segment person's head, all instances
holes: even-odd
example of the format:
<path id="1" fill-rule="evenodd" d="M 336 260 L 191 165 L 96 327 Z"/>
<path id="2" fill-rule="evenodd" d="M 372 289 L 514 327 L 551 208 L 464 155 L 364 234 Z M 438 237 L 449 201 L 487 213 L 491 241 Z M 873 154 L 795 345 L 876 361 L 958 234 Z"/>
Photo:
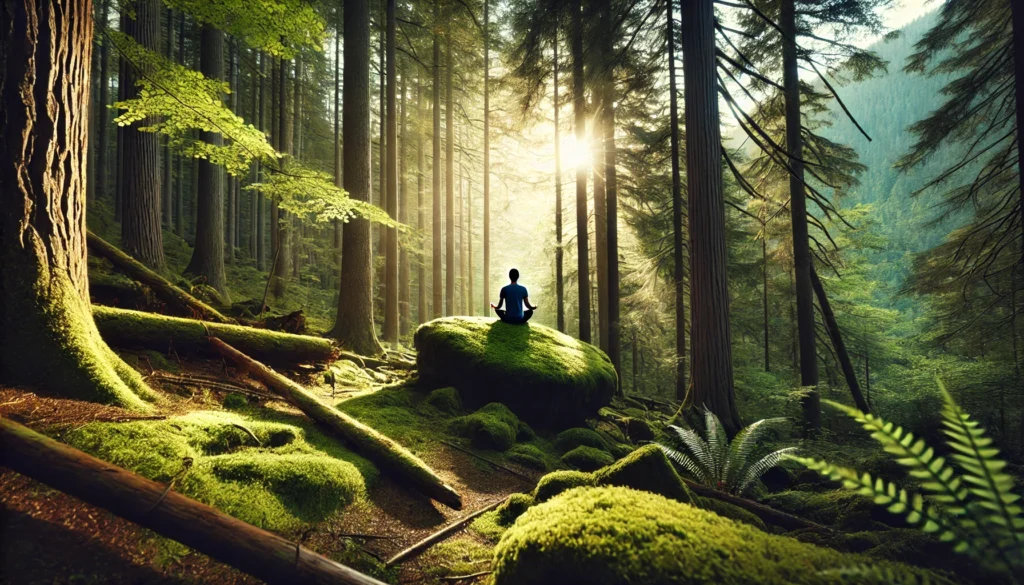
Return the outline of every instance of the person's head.
<path id="1" fill-rule="evenodd" d="M 509 275 L 510 281 L 514 283 L 518 281 L 520 275 L 518 269 L 514 268 L 510 270 Z"/>

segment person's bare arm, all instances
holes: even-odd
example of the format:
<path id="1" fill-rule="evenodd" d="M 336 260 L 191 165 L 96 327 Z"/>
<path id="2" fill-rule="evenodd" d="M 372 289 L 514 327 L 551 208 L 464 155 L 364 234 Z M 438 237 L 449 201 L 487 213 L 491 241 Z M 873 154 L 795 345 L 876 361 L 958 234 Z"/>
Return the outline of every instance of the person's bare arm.
<path id="1" fill-rule="evenodd" d="M 502 307 L 504 303 L 505 299 L 503 292 L 500 296 L 498 305 L 496 307 L 492 302 L 491 307 L 496 310 L 500 310 Z"/>
<path id="2" fill-rule="evenodd" d="M 536 310 L 538 306 L 531 305 L 528 297 L 524 297 L 524 303 L 527 308 L 531 310 Z"/>

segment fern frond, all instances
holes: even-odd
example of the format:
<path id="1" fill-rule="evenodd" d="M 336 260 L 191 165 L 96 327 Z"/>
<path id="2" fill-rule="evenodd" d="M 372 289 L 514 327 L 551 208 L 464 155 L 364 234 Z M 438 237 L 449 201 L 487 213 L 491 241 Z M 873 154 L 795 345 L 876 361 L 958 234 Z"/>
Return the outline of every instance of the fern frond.
<path id="1" fill-rule="evenodd" d="M 954 582 L 940 576 L 926 573 L 918 574 L 902 571 L 897 571 L 890 566 L 859 564 L 852 566 L 821 571 L 817 574 L 825 576 L 836 576 L 842 581 L 857 585 L 929 585 L 942 583 L 950 585 Z"/>
<path id="2" fill-rule="evenodd" d="M 729 442 L 727 434 L 724 427 L 715 414 L 705 407 L 706 432 L 708 449 L 711 455 L 713 463 L 713 469 L 716 480 L 722 481 L 724 477 L 725 466 L 729 451 Z"/>
<path id="3" fill-rule="evenodd" d="M 658 444 L 667 457 L 682 467 L 701 483 L 707 484 L 710 480 L 705 469 L 696 461 L 692 455 L 684 451 L 680 451 L 664 445 Z"/>
<path id="4" fill-rule="evenodd" d="M 730 490 L 739 495 L 743 494 L 749 486 L 771 468 L 776 466 L 787 454 L 796 451 L 796 447 L 787 447 L 770 453 L 748 467 L 740 482 L 733 489 L 733 485 L 727 484 Z"/>
<path id="5" fill-rule="evenodd" d="M 681 446 L 690 452 L 693 457 L 694 462 L 699 465 L 700 473 L 694 477 L 705 484 L 712 485 L 716 477 L 714 477 L 714 461 L 707 444 L 693 429 L 685 429 L 671 424 L 668 428 L 673 431 L 678 439 Z"/>
<path id="6" fill-rule="evenodd" d="M 729 451 L 724 471 L 723 482 L 730 486 L 737 485 L 748 468 L 750 459 L 757 447 L 757 444 L 774 423 L 786 422 L 785 418 L 760 419 L 742 429 L 733 439 L 729 446 Z"/>

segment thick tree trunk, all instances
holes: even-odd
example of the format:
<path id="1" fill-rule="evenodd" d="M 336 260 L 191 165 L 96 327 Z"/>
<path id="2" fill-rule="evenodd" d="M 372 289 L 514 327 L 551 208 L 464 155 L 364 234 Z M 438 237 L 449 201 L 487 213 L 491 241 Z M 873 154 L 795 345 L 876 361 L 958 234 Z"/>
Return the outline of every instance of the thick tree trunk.
<path id="1" fill-rule="evenodd" d="M 334 105 L 333 112 L 334 118 L 333 122 L 334 140 L 334 182 L 337 187 L 343 187 L 342 164 L 341 107 L 341 54 L 342 36 L 341 24 L 339 21 L 335 37 L 334 70 Z M 334 220 L 334 246 L 336 253 L 336 273 L 340 282 L 343 229 L 344 222 L 340 220 Z"/>
<path id="2" fill-rule="evenodd" d="M 98 459 L 6 419 L 0 419 L 0 436 L 3 446 L 0 456 L 1 465 L 179 542 L 271 584 L 321 584 L 382 585 L 379 581 L 317 554 L 279 536 L 247 524 L 213 508 L 184 496 L 163 485 Z"/>
<path id="3" fill-rule="evenodd" d="M 386 72 L 386 35 L 384 21 L 386 17 L 386 0 L 379 0 L 380 12 L 378 37 L 379 43 L 379 107 L 378 175 L 377 203 L 380 208 L 387 213 L 387 185 L 388 181 L 386 155 L 388 141 L 386 132 L 387 116 L 386 91 L 387 87 Z M 386 256 L 387 244 L 387 231 L 385 227 L 374 224 L 370 228 L 377 236 L 377 245 L 375 257 Z M 386 266 L 382 265 L 376 274 L 374 283 L 378 297 L 374 300 L 383 306 L 385 302 L 386 290 L 385 270 Z"/>
<path id="4" fill-rule="evenodd" d="M 93 305 L 92 313 L 103 339 L 114 346 L 129 349 L 143 348 L 163 352 L 174 351 L 180 354 L 216 355 L 207 342 L 207 337 L 214 336 L 218 337 L 257 359 L 280 366 L 294 366 L 298 364 L 329 363 L 338 357 L 337 346 L 328 338 L 292 334 L 231 324 L 221 324 L 123 309 Z"/>
<path id="5" fill-rule="evenodd" d="M 227 203 L 226 232 L 226 255 L 228 264 L 233 265 L 235 260 L 236 228 L 237 203 L 235 186 L 238 180 L 234 175 L 227 175 Z M 237 78 L 236 55 L 236 43 L 232 38 L 229 42 L 228 69 L 228 78 L 231 90 L 229 98 L 229 109 L 238 115 L 238 94 L 239 90 Z"/>
<path id="6" fill-rule="evenodd" d="M 444 305 L 444 286 L 442 280 L 442 271 L 443 261 L 441 248 L 442 244 L 441 193 L 441 108 L 440 99 L 441 39 L 436 27 L 441 27 L 440 1 L 434 0 L 434 23 L 435 29 L 433 40 L 432 126 L 433 130 L 432 141 L 432 297 L 432 314 L 434 318 L 442 317 Z"/>
<path id="7" fill-rule="evenodd" d="M 474 276 L 473 253 L 473 217 L 474 213 L 473 204 L 473 188 L 472 175 L 467 175 L 466 200 L 466 210 L 467 218 L 465 223 L 466 229 L 465 233 L 466 243 L 466 280 L 467 296 L 465 305 L 467 314 L 471 316 L 476 314 L 474 303 Z"/>
<path id="8" fill-rule="evenodd" d="M 853 364 L 842 337 L 835 315 L 822 284 L 812 266 L 811 275 L 812 285 L 819 304 L 824 321 L 845 378 L 857 408 L 866 413 L 870 411 L 870 406 L 863 396 Z"/>
<path id="9" fill-rule="evenodd" d="M 261 192 L 257 192 L 253 194 L 256 202 L 256 264 L 257 270 L 262 271 L 266 270 L 266 226 L 267 204 Z M 259 60 L 259 100 L 258 127 L 264 133 L 267 129 L 267 95 L 268 91 L 267 82 L 267 56 L 261 50 Z M 265 173 L 261 163 L 257 162 L 257 181 L 263 181 Z"/>
<path id="10" fill-rule="evenodd" d="M 0 4 L 0 111 L 0 250 L 0 380 L 8 384 L 25 384 L 60 393 L 81 395 L 141 410 L 149 407 L 139 396 L 151 396 L 139 374 L 125 363 L 102 341 L 90 313 L 87 275 L 85 209 L 88 150 L 88 116 L 93 25 L 91 3 L 87 0 L 25 0 Z"/>
<path id="11" fill-rule="evenodd" d="M 174 208 L 172 181 L 173 160 L 169 141 L 165 139 L 162 153 L 163 177 L 161 188 L 163 229 L 170 231 L 174 224 Z M 173 62 L 174 18 L 174 11 L 170 8 L 166 8 L 166 22 L 164 55 L 169 62 Z"/>
<path id="12" fill-rule="evenodd" d="M 426 274 L 425 265 L 428 257 L 425 242 L 426 238 L 424 186 L 424 166 L 425 160 L 423 132 L 423 89 L 419 70 L 417 71 L 416 90 L 417 101 L 416 112 L 417 123 L 416 127 L 417 159 L 417 227 L 421 236 L 417 267 L 417 289 L 418 303 L 416 319 L 417 324 L 428 321 Z"/>
<path id="13" fill-rule="evenodd" d="M 762 284 L 763 336 L 764 372 L 770 372 L 770 345 L 769 324 L 768 291 L 768 264 L 766 223 L 762 225 Z"/>
<path id="14" fill-rule="evenodd" d="M 484 80 L 483 96 L 484 100 L 483 111 L 484 120 L 483 125 L 483 237 L 483 274 L 482 315 L 490 315 L 488 291 L 490 284 L 490 144 L 490 89 L 489 85 L 490 73 L 490 63 L 489 59 L 490 51 L 489 0 L 484 0 L 483 4 Z"/>
<path id="15" fill-rule="evenodd" d="M 458 170 L 456 181 L 458 192 L 456 207 L 458 214 L 455 222 L 457 235 L 457 255 L 458 275 L 457 279 L 458 287 L 458 299 L 455 313 L 459 315 L 466 315 L 466 298 L 466 241 L 467 237 L 466 228 L 466 209 L 464 204 L 466 199 L 465 186 L 465 168 L 463 164 L 463 158 L 465 139 L 465 124 L 459 127 Z"/>
<path id="16" fill-rule="evenodd" d="M 216 290 L 226 304 L 230 301 L 226 281 L 224 259 L 224 196 L 221 169 L 206 160 L 199 160 L 195 247 L 190 261 L 184 272 L 206 278 L 207 283 Z M 208 79 L 222 79 L 224 75 L 223 50 L 224 36 L 221 31 L 209 25 L 203 25 L 200 44 L 200 71 Z M 219 132 L 203 131 L 200 135 L 201 140 L 214 145 L 223 145 L 223 137 Z"/>
<path id="17" fill-rule="evenodd" d="M 287 282 L 291 272 L 292 261 L 290 219 L 286 213 L 280 211 L 275 201 L 271 203 L 271 233 L 277 235 L 272 252 L 273 258 L 272 295 L 280 300 L 286 293 Z M 277 86 L 278 96 L 278 127 L 277 138 L 279 152 L 288 155 L 293 154 L 293 127 L 290 112 L 288 85 L 288 63 L 282 59 L 278 61 L 278 82 Z"/>
<path id="18" fill-rule="evenodd" d="M 605 68 L 603 88 L 604 96 L 603 127 L 605 181 L 607 225 L 607 252 L 606 250 L 608 308 L 607 312 L 608 330 L 608 345 L 607 352 L 619 377 L 618 393 L 622 394 L 621 377 L 620 285 L 618 246 L 618 211 L 617 152 L 615 138 L 615 101 L 616 91 L 615 84 L 613 43 L 611 39 L 603 44 Z M 607 22 L 609 28 L 613 28 L 611 0 L 606 0 L 603 4 L 602 18 Z M 610 34 L 614 36 L 618 32 L 611 29 Z"/>
<path id="19" fill-rule="evenodd" d="M 553 94 L 554 128 L 555 182 L 555 250 L 556 272 L 556 327 L 561 332 L 565 333 L 564 278 L 563 206 L 562 199 L 562 177 L 559 112 L 560 108 L 559 99 L 559 80 L 558 39 L 557 30 L 553 42 Z"/>
<path id="20" fill-rule="evenodd" d="M 93 233 L 89 231 L 87 235 L 88 248 L 93 254 L 108 260 L 120 271 L 153 290 L 156 295 L 182 313 L 201 319 L 230 324 L 233 320 L 225 316 L 212 307 L 196 298 L 159 275 Z"/>
<path id="21" fill-rule="evenodd" d="M 398 219 L 397 201 L 398 194 L 397 127 L 397 109 L 396 46 L 396 0 L 386 0 L 386 189 L 385 209 L 391 219 Z M 391 227 L 385 228 L 381 227 L 382 232 L 386 234 L 385 243 L 385 286 L 384 341 L 393 346 L 397 344 L 399 335 L 398 280 L 399 267 L 397 230 Z"/>
<path id="22" fill-rule="evenodd" d="M 302 152 L 302 92 L 303 62 L 301 52 L 295 59 L 292 87 L 293 94 L 292 99 L 291 122 L 292 140 L 289 152 L 296 161 L 301 160 Z M 287 218 L 288 234 L 287 240 L 291 254 L 288 274 L 299 283 L 302 265 L 302 247 L 303 227 L 298 217 L 288 214 Z"/>
<path id="23" fill-rule="evenodd" d="M 401 87 L 400 121 L 399 186 L 399 200 L 398 219 L 404 226 L 409 224 L 408 203 L 407 160 L 408 151 L 407 114 L 406 109 L 407 73 L 403 71 Z M 396 232 L 395 237 L 400 240 L 397 244 L 400 248 L 399 253 L 398 284 L 399 288 L 399 334 L 405 336 L 410 332 L 411 313 L 411 277 L 409 261 L 409 238 L 398 238 Z"/>
<path id="24" fill-rule="evenodd" d="M 210 342 L 222 356 L 232 361 L 238 367 L 262 382 L 312 419 L 346 441 L 383 471 L 396 477 L 417 491 L 451 508 L 458 509 L 462 507 L 461 496 L 418 458 L 396 442 L 328 404 L 301 386 L 257 362 L 215 337 L 211 337 Z"/>
<path id="25" fill-rule="evenodd" d="M 586 164 L 580 156 L 576 170 L 576 191 L 577 265 L 579 328 L 579 339 L 585 342 L 591 342 L 591 316 L 589 262 L 589 235 L 586 186 L 587 180 Z M 570 3 L 571 21 L 572 76 L 573 90 L 574 127 L 577 149 L 584 144 L 586 133 L 586 99 L 584 93 L 584 66 L 582 8 L 580 0 L 574 0 Z"/>
<path id="26" fill-rule="evenodd" d="M 343 151 L 345 189 L 353 199 L 369 202 L 371 177 L 370 160 L 371 141 L 369 124 L 370 114 L 369 94 L 370 30 L 369 0 L 345 0 L 343 94 L 344 103 L 342 129 L 348 146 Z M 353 218 L 344 229 L 342 251 L 343 256 L 337 315 L 333 335 L 344 347 L 363 355 L 377 355 L 381 350 L 374 327 L 370 230 L 369 221 L 362 218 Z"/>
<path id="27" fill-rule="evenodd" d="M 109 113 L 108 106 L 110 105 L 109 86 L 110 40 L 102 37 L 101 42 L 99 61 L 99 94 L 98 98 L 97 125 L 98 132 L 96 162 L 97 175 L 95 184 L 97 198 L 104 198 L 109 196 L 108 188 L 109 164 L 108 160 L 109 150 Z M 107 29 L 109 17 L 109 0 L 101 0 L 99 12 L 100 14 L 99 27 L 103 30 Z"/>
<path id="28" fill-rule="evenodd" d="M 139 128 L 154 124 L 156 119 L 148 118 L 134 123 L 122 133 L 123 158 L 120 181 L 123 200 L 122 231 L 122 244 L 126 252 L 155 270 L 162 271 L 164 266 L 160 212 L 160 184 L 159 135 L 151 132 L 140 132 Z M 125 19 L 125 33 L 146 49 L 156 52 L 160 51 L 160 0 L 141 0 L 133 4 L 134 16 Z M 138 64 L 126 62 L 123 80 L 127 96 L 134 99 L 138 94 L 137 83 L 145 72 L 138 69 Z"/>
<path id="29" fill-rule="evenodd" d="M 673 229 L 674 289 L 676 351 L 675 362 L 676 367 L 675 392 L 677 400 L 685 400 L 687 389 L 687 319 L 685 299 L 685 256 L 684 245 L 685 239 L 683 213 L 684 202 L 682 197 L 680 171 L 678 98 L 676 76 L 674 18 L 673 1 L 669 0 L 667 4 L 667 31 L 669 78 L 670 128 L 672 183 Z"/>
<path id="30" fill-rule="evenodd" d="M 817 432 L 821 425 L 820 399 L 817 388 L 818 376 L 814 306 L 811 278 L 812 264 L 809 239 L 804 179 L 803 148 L 798 59 L 796 43 L 796 16 L 795 0 L 782 0 L 780 7 L 780 26 L 783 38 L 783 80 L 785 100 L 786 144 L 791 172 L 789 179 L 790 204 L 794 261 L 801 386 L 807 391 L 801 400 L 805 430 L 809 434 Z"/>
<path id="31" fill-rule="evenodd" d="M 455 278 L 457 266 L 455 256 L 455 244 L 454 159 L 455 125 L 454 121 L 453 58 L 451 34 L 446 34 L 446 59 L 445 82 L 446 99 L 445 112 L 445 146 L 446 150 L 445 161 L 446 168 L 445 201 L 445 316 L 451 316 L 455 314 Z"/>
<path id="32" fill-rule="evenodd" d="M 184 163 L 185 157 L 179 156 L 177 159 L 177 181 L 175 193 L 174 226 L 174 233 L 179 237 L 184 238 L 185 234 L 185 226 L 184 187 L 186 179 L 184 169 Z M 184 11 L 179 11 L 178 32 L 177 63 L 181 65 L 185 65 L 185 16 Z"/>
<path id="33" fill-rule="evenodd" d="M 596 290 L 598 345 L 603 351 L 608 352 L 608 284 L 607 277 L 608 257 L 607 238 L 608 234 L 607 223 L 607 202 L 606 198 L 603 133 L 604 111 L 605 104 L 601 88 L 604 80 L 595 80 L 593 95 L 594 113 L 592 121 L 592 136 L 591 145 L 593 184 L 594 218 L 594 248 L 596 280 Z M 605 68 L 607 64 L 601 63 L 596 67 Z"/>
<path id="34" fill-rule="evenodd" d="M 693 407 L 706 407 L 716 414 L 730 434 L 737 432 L 741 426 L 734 395 L 730 332 L 724 192 L 721 168 L 721 148 L 714 38 L 714 8 L 712 0 L 687 0 L 682 9 L 684 62 L 686 145 L 691 267 L 691 315 L 692 379 L 686 402 Z"/>

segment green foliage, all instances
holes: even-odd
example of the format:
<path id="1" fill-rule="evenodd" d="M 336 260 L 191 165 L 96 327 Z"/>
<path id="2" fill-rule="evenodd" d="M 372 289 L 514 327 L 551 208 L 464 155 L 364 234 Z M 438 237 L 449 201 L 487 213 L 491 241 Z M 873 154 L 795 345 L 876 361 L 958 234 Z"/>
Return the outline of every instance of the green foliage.
<path id="1" fill-rule="evenodd" d="M 253 47 L 278 57 L 293 58 L 300 49 L 321 50 L 326 34 L 324 20 L 312 5 L 301 0 L 221 0 L 213 2 L 202 0 L 167 0 L 168 7 L 186 12 L 201 24 L 208 24 L 223 31 Z"/>
<path id="2" fill-rule="evenodd" d="M 785 454 L 792 452 L 796 448 L 785 448 L 774 451 L 755 461 L 753 457 L 758 443 L 773 424 L 783 423 L 785 419 L 762 419 L 742 429 L 730 443 L 718 418 L 709 410 L 705 410 L 705 422 L 707 439 L 702 438 L 695 430 L 669 425 L 670 429 L 675 433 L 679 449 L 664 445 L 659 445 L 666 454 L 701 483 L 731 493 L 742 494 L 752 486 L 766 471 L 779 463 Z"/>
<path id="3" fill-rule="evenodd" d="M 314 170 L 292 159 L 285 159 L 276 170 L 271 170 L 267 182 L 249 184 L 245 189 L 261 192 L 265 196 L 277 201 L 280 209 L 308 219 L 315 224 L 323 224 L 338 220 L 346 223 L 351 219 L 358 216 L 380 224 L 392 227 L 399 226 L 383 209 L 368 202 L 349 198 L 347 192 L 334 184 L 332 175 Z"/>
<path id="4" fill-rule="evenodd" d="M 907 468 L 911 477 L 920 482 L 920 492 L 909 492 L 893 483 L 855 470 L 812 459 L 796 458 L 804 465 L 834 480 L 842 482 L 845 488 L 873 498 L 875 504 L 885 506 L 891 513 L 903 515 L 908 523 L 928 533 L 936 533 L 940 540 L 952 543 L 956 551 L 970 555 L 984 567 L 1013 574 L 1024 567 L 1024 516 L 1019 502 L 1020 496 L 1012 492 L 1013 480 L 1004 470 L 1007 463 L 997 457 L 999 453 L 981 427 L 964 412 L 940 383 L 943 399 L 942 422 L 953 462 L 958 470 L 920 438 L 878 417 L 835 403 L 829 403 L 853 418 L 867 430 L 899 464 Z"/>
<path id="5" fill-rule="evenodd" d="M 233 410 L 243 408 L 247 406 L 248 402 L 245 396 L 236 392 L 231 392 L 226 395 L 223 402 L 223 408 Z"/>
<path id="6" fill-rule="evenodd" d="M 584 471 L 593 471 L 613 463 L 614 459 L 609 453 L 603 450 L 583 445 L 571 450 L 562 455 L 561 460 L 568 465 L 577 469 Z"/>
<path id="7" fill-rule="evenodd" d="M 462 403 L 458 391 L 452 387 L 435 389 L 430 392 L 424 401 L 425 404 L 431 406 L 439 412 L 446 414 L 455 414 L 462 411 Z"/>
<path id="8" fill-rule="evenodd" d="M 582 486 L 529 509 L 505 532 L 494 551 L 494 585 L 529 583 L 535 585 L 575 583 L 636 585 L 672 583 L 695 585 L 748 585 L 752 583 L 771 585 L 830 585 L 844 582 L 838 577 L 823 571 L 869 562 L 862 557 L 806 544 L 783 536 L 772 535 L 703 510 L 653 494 L 620 487 L 587 488 Z M 902 574 L 926 575 L 924 571 L 889 562 L 875 562 L 879 566 Z"/>
<path id="9" fill-rule="evenodd" d="M 468 415 L 454 419 L 451 423 L 451 428 L 457 435 L 470 439 L 473 445 L 480 448 L 503 451 L 508 449 L 515 442 L 518 431 L 519 421 L 515 414 L 502 404 L 498 403 L 491 403 Z"/>

